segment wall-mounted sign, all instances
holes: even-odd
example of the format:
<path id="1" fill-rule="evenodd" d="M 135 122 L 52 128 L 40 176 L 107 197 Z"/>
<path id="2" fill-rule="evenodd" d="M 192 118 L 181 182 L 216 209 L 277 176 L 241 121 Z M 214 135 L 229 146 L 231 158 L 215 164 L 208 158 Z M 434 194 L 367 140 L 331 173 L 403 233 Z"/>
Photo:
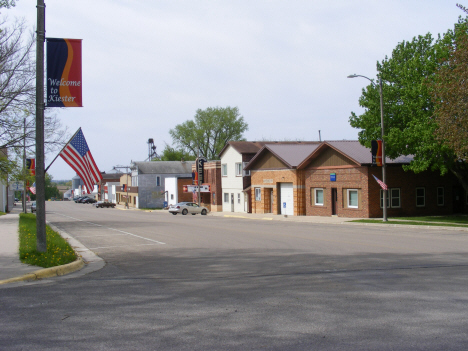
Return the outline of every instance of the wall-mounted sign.
<path id="1" fill-rule="evenodd" d="M 193 193 L 198 192 L 198 186 L 194 185 L 183 185 L 183 191 L 184 193 L 191 192 Z M 209 192 L 207 193 L 211 192 L 209 184 L 205 184 L 200 186 L 200 192 L 205 192 L 203 193 Z"/>
<path id="2" fill-rule="evenodd" d="M 336 181 L 336 173 L 330 173 L 330 181 L 334 181 L 332 182 Z"/>
<path id="3" fill-rule="evenodd" d="M 264 184 L 265 183 L 269 183 L 272 184 L 273 183 L 273 179 L 263 179 Z"/>

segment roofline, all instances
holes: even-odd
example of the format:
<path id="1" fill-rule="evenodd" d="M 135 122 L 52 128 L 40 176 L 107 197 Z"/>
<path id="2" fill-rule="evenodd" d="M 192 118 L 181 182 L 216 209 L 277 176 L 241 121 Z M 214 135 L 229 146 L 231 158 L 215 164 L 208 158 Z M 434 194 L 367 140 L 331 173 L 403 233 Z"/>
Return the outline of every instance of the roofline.
<path id="1" fill-rule="evenodd" d="M 244 170 L 249 170 L 251 165 L 256 162 L 256 161 L 260 156 L 262 154 L 266 151 L 263 150 L 267 149 L 270 152 L 288 167 L 288 168 L 292 169 L 296 168 L 292 166 L 268 147 L 269 145 L 267 144 L 263 146 L 249 162 L 244 168 Z"/>
<path id="2" fill-rule="evenodd" d="M 315 154 L 323 152 L 322 150 L 327 146 L 336 151 L 347 158 L 352 161 L 356 164 L 361 166 L 364 165 L 358 162 L 347 154 L 343 152 L 327 142 L 328 141 L 323 141 L 321 145 L 318 147 L 298 165 L 297 169 L 303 169 L 307 166 L 306 165 L 310 163 L 312 158 L 316 155 Z"/>

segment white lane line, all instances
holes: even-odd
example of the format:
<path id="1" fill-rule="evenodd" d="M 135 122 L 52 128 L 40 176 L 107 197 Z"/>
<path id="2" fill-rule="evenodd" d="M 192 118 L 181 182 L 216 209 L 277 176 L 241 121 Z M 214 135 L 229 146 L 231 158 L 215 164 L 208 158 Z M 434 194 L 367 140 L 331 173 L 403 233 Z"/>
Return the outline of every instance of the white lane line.
<path id="1" fill-rule="evenodd" d="M 89 249 L 89 250 L 104 249 L 111 248 L 128 247 L 146 246 L 149 246 L 160 245 L 156 243 L 153 244 L 148 244 L 130 245 L 131 246 L 127 245 L 111 246 L 94 247 Z"/>
<path id="2" fill-rule="evenodd" d="M 144 237 L 134 234 L 116 229 L 115 228 L 107 227 L 97 224 L 92 222 L 84 221 L 80 219 L 65 215 L 56 213 L 56 214 L 78 221 L 86 223 L 100 227 L 110 230 L 115 231 L 138 238 L 156 243 L 158 244 L 165 245 L 166 243 L 158 241 Z"/>

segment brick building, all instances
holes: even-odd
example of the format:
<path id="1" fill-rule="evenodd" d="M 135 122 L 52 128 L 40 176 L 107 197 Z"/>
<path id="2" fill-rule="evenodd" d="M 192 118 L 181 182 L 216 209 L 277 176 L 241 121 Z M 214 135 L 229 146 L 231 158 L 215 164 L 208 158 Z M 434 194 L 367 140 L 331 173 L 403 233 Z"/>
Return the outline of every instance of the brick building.
<path id="1" fill-rule="evenodd" d="M 201 205 L 206 207 L 212 212 L 222 212 L 222 198 L 221 175 L 221 161 L 218 160 L 214 161 L 204 162 L 204 180 L 202 185 L 204 189 L 210 189 L 200 193 L 201 201 Z M 198 192 L 191 193 L 192 198 L 188 201 L 198 202 Z M 195 163 L 192 167 L 192 172 L 196 172 L 196 166 Z"/>
<path id="2" fill-rule="evenodd" d="M 244 169 L 251 170 L 251 180 L 254 197 L 252 208 L 253 213 L 266 213 L 296 215 L 329 216 L 334 215 L 342 217 L 369 218 L 383 217 L 383 191 L 372 175 L 382 180 L 382 168 L 371 165 L 371 152 L 357 141 L 329 141 L 320 143 L 288 145 L 265 145 Z M 389 189 L 387 195 L 388 216 L 439 215 L 466 212 L 466 196 L 454 177 L 450 175 L 442 176 L 437 172 L 428 171 L 417 174 L 403 171 L 403 165 L 411 163 L 412 157 L 403 156 L 394 160 L 386 159 L 387 167 L 387 185 Z"/>

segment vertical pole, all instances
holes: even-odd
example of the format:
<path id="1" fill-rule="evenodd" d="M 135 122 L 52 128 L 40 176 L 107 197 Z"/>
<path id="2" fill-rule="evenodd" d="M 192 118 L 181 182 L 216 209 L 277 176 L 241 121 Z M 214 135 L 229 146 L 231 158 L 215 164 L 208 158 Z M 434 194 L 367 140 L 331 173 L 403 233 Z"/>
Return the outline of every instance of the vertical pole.
<path id="1" fill-rule="evenodd" d="M 37 251 L 42 252 L 47 252 L 46 232 L 45 199 L 45 185 L 44 142 L 44 53 L 45 31 L 45 7 L 44 0 L 37 0 L 37 34 L 36 57 L 36 209 L 36 238 L 37 236 L 36 247 Z"/>
<path id="2" fill-rule="evenodd" d="M 384 184 L 387 184 L 386 177 L 386 159 L 385 152 L 384 129 L 384 122 L 383 99 L 383 93 L 382 80 L 380 76 L 379 78 L 379 84 L 380 100 L 381 122 L 381 127 L 382 149 L 382 180 Z M 383 192 L 383 220 L 384 222 L 388 221 L 387 214 L 387 192 L 385 189 Z"/>
<path id="3" fill-rule="evenodd" d="M 127 177 L 126 194 L 126 208 L 129 209 L 129 208 L 128 199 L 129 201 L 128 192 L 128 186 L 129 181 L 128 176 L 129 178 L 128 173 L 129 170 L 128 167 L 126 167 L 127 176 L 126 179 Z"/>
<path id="4" fill-rule="evenodd" d="M 23 178 L 24 176 L 23 183 L 23 191 L 22 195 L 23 199 L 23 213 L 27 213 L 26 200 L 26 118 L 24 118 L 24 122 L 23 135 L 24 139 L 23 140 Z"/>

